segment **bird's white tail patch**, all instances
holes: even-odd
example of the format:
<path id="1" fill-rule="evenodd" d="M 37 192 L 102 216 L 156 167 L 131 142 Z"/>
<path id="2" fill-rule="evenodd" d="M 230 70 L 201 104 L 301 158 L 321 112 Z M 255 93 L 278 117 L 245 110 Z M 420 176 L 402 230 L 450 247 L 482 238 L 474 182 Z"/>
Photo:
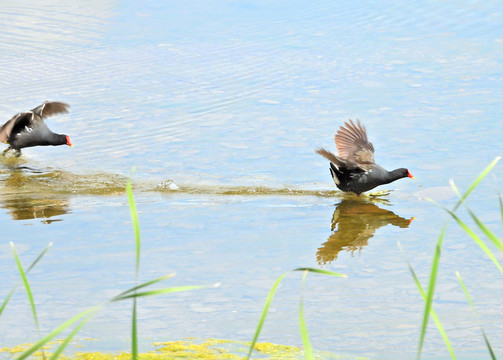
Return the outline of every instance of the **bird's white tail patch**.
<path id="1" fill-rule="evenodd" d="M 331 166 L 330 170 L 333 180 L 336 185 L 339 185 L 340 183 L 340 181 L 337 176 L 335 172 L 332 168 Z"/>

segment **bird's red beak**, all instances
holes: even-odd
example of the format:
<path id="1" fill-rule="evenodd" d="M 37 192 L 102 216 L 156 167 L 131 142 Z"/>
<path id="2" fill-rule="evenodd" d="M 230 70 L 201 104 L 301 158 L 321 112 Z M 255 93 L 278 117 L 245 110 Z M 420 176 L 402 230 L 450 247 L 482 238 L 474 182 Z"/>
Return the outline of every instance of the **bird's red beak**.
<path id="1" fill-rule="evenodd" d="M 408 177 L 414 179 L 416 178 L 407 170 L 408 172 Z"/>
<path id="2" fill-rule="evenodd" d="M 69 136 L 66 136 L 67 144 L 69 146 L 73 148 L 74 147 L 72 143 L 71 144 Z"/>

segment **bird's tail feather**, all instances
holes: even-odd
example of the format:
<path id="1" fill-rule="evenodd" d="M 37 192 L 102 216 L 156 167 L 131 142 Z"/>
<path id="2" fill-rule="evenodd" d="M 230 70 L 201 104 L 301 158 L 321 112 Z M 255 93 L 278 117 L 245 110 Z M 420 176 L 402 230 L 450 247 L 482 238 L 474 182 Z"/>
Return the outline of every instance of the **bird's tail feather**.
<path id="1" fill-rule="evenodd" d="M 334 154 L 327 150 L 323 148 L 318 148 L 320 149 L 315 150 L 315 152 L 329 160 L 332 163 L 338 166 L 343 165 L 343 162 Z"/>

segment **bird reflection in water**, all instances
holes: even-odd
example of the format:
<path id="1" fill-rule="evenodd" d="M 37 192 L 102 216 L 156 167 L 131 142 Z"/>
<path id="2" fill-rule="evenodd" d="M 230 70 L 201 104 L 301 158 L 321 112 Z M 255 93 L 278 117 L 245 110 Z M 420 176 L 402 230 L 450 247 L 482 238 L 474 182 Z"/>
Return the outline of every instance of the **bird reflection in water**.
<path id="1" fill-rule="evenodd" d="M 374 236 L 375 231 L 379 228 L 389 224 L 403 228 L 407 228 L 414 218 L 407 219 L 403 218 L 388 210 L 380 208 L 373 202 L 359 198 L 356 199 L 351 196 L 342 200 L 335 208 L 331 224 L 331 229 L 333 232 L 327 240 L 317 251 L 317 261 L 321 266 L 332 262 L 336 260 L 339 253 L 343 250 L 353 253 L 357 251 L 360 253 L 364 246 L 368 245 L 368 240 Z M 385 200 L 380 202 L 387 203 Z"/>
<path id="2" fill-rule="evenodd" d="M 40 219 L 42 223 L 50 224 L 49 223 L 62 220 L 63 219 L 54 217 L 63 215 L 69 212 L 70 202 L 65 194 L 48 193 L 41 188 L 37 188 L 35 179 L 36 175 L 31 175 L 22 171 L 27 168 L 18 168 L 14 170 L 2 171 L 0 177 L 0 207 L 6 209 L 13 220 L 21 220 Z"/>
<path id="3" fill-rule="evenodd" d="M 41 219 L 41 222 L 48 224 L 54 222 L 63 220 L 61 218 L 49 219 L 59 215 L 65 215 L 68 211 L 69 205 L 69 201 L 56 198 L 39 198 L 31 196 L 17 196 L 9 199 L 1 199 L 0 206 L 8 210 L 8 212 L 14 220 L 20 220 Z"/>

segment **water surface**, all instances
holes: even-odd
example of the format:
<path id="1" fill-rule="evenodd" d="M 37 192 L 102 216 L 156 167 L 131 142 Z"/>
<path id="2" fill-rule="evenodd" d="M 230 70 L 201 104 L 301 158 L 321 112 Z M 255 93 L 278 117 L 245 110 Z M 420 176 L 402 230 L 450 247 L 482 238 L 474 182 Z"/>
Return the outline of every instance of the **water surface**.
<path id="1" fill-rule="evenodd" d="M 30 276 L 43 334 L 73 315 L 134 285 L 134 243 L 124 186 L 134 166 L 133 178 L 142 234 L 141 280 L 176 272 L 169 285 L 222 283 L 219 288 L 140 300 L 139 318 L 142 350 L 148 349 L 151 343 L 188 337 L 251 340 L 268 292 L 278 275 L 300 266 L 320 267 L 348 274 L 347 280 L 308 275 L 306 291 L 306 320 L 315 349 L 380 359 L 400 359 L 414 357 L 424 306 L 396 242 L 402 245 L 425 287 L 436 240 L 448 215 L 422 198 L 431 197 L 450 207 L 456 202 L 447 182 L 452 178 L 464 189 L 492 159 L 501 154 L 502 12 L 494 2 L 412 3 L 258 1 L 253 3 L 225 1 L 191 2 L 34 2 L 29 0 L 3 5 L 0 11 L 2 100 L 0 114 L 5 120 L 48 99 L 70 103 L 70 113 L 47 120 L 53 131 L 69 134 L 75 147 L 26 148 L 20 159 L 3 159 L 0 165 L 0 223 L 4 230 L 0 266 L 3 279 L 2 296 L 19 280 L 8 242 L 13 241 L 26 265 L 51 241 L 55 244 Z M 483 339 L 454 276 L 460 270 L 471 292 L 490 340 L 501 357 L 501 274 L 457 226 L 450 226 L 446 237 L 434 305 L 460 359 L 487 357 Z M 325 160 L 312 151 L 320 145 L 335 150 L 333 134 L 348 117 L 365 123 L 379 164 L 387 168 L 406 167 L 416 176 L 382 187 L 392 192 L 376 200 L 337 194 Z M 301 346 L 296 313 L 301 289 L 300 273 L 287 276 L 274 301 L 261 340 Z M 107 307 L 81 331 L 81 337 L 98 339 L 85 344 L 87 350 L 129 350 L 130 303 Z M 0 320 L 1 345 L 11 346 L 38 339 L 25 293 L 18 290 Z M 472 195 L 471 206 L 492 229 L 502 232 L 497 196 L 502 171 L 499 165 Z M 427 332 L 424 359 L 444 359 L 449 354 L 433 325 Z"/>

